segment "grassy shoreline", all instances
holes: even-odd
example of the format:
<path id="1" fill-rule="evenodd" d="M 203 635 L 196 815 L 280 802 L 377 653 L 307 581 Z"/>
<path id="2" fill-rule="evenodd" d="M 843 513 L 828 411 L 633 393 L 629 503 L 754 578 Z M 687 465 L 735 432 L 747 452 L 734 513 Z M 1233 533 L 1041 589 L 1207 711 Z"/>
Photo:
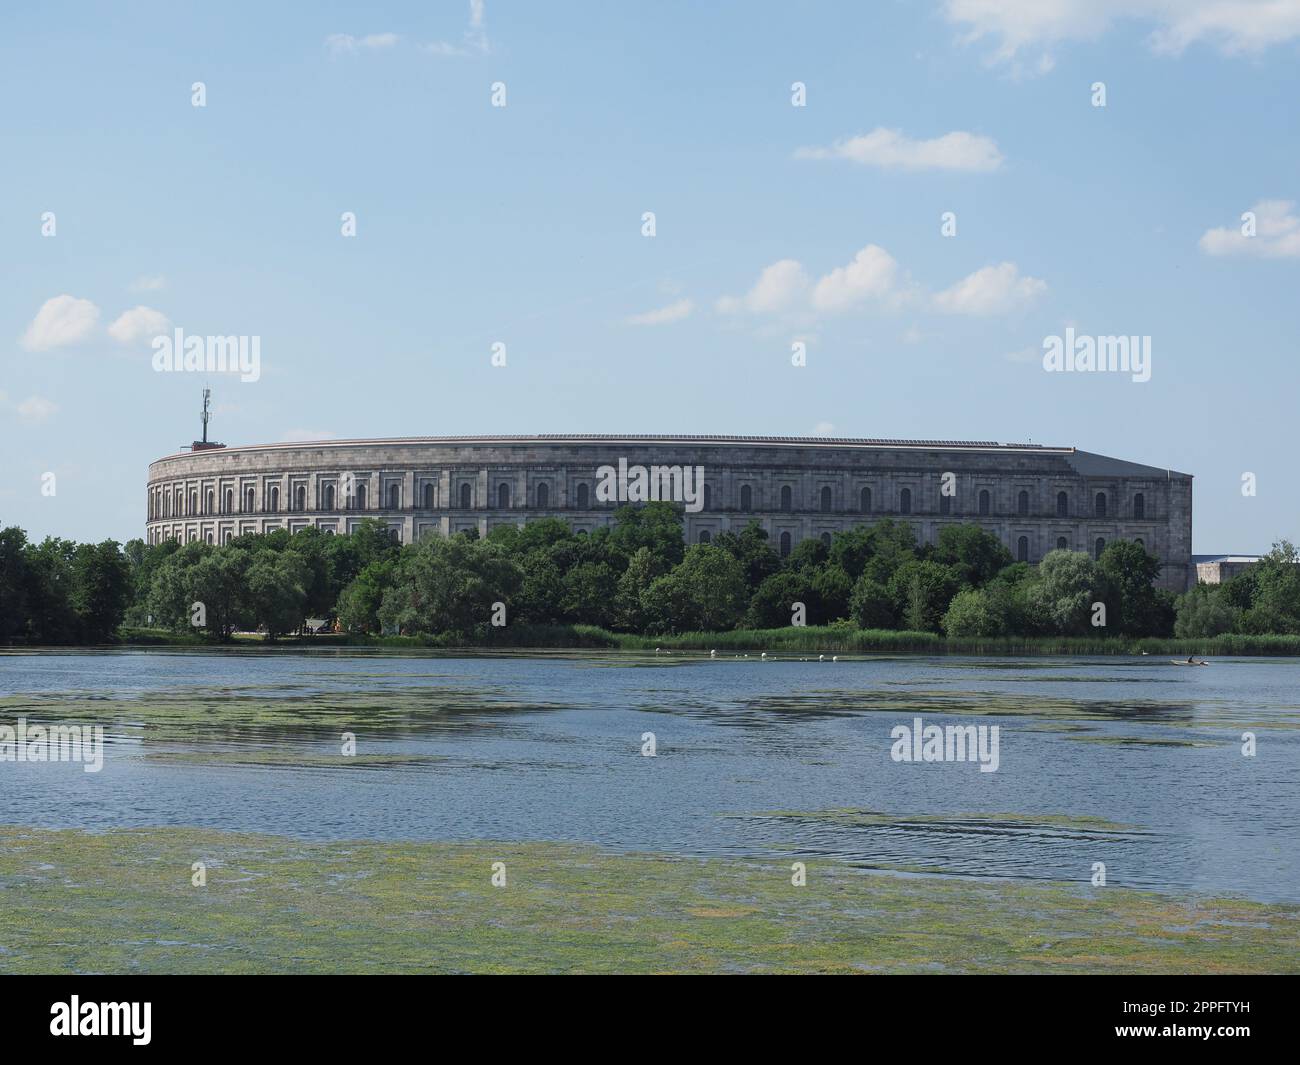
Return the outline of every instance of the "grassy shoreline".
<path id="1" fill-rule="evenodd" d="M 862 873 L 834 861 L 809 860 L 806 887 L 791 885 L 790 861 L 699 859 L 620 853 L 562 843 L 315 843 L 278 837 L 185 828 L 85 832 L 0 826 L 0 972 L 252 973 L 257 972 L 1086 972 L 1300 972 L 1300 908 L 1236 900 L 1167 896 L 1112 887 L 1021 881 L 982 881 Z M 192 886 L 192 862 L 207 864 L 207 886 Z M 495 862 L 505 862 L 506 886 L 491 884 Z"/>
<path id="2" fill-rule="evenodd" d="M 463 639 L 446 636 L 368 636 L 326 635 L 268 641 L 254 636 L 237 636 L 231 644 L 217 644 L 200 637 L 174 634 L 163 630 L 124 630 L 122 643 L 127 646 L 334 647 L 356 647 L 500 650 L 536 648 L 573 649 L 718 651 L 719 655 L 771 651 L 834 653 L 899 653 L 995 656 L 1070 655 L 1156 655 L 1224 657 L 1235 656 L 1300 657 L 1300 635 L 1223 635 L 1211 638 L 975 637 L 948 638 L 934 633 L 887 630 L 861 630 L 837 626 L 815 626 L 649 636 L 613 632 L 593 626 L 577 625 L 534 626 L 520 625 L 493 630 L 486 639 Z"/>

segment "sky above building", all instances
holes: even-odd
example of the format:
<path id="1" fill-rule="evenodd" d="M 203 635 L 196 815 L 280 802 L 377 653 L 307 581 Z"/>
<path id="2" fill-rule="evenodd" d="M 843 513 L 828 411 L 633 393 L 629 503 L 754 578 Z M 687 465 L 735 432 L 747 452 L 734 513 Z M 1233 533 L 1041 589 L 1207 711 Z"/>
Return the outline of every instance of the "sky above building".
<path id="1" fill-rule="evenodd" d="M 1067 445 L 1194 475 L 1196 552 L 1262 552 L 1278 537 L 1300 538 L 1295 435 L 1300 384 L 1300 0 L 965 0 L 862 3 L 488 3 L 34 5 L 5 11 L 0 39 L 0 453 L 0 524 L 90 541 L 143 534 L 147 464 L 198 437 L 202 388 L 213 389 L 212 437 L 230 444 L 370 436 L 621 431 L 991 440 Z M 258 347 L 257 373 L 159 369 L 155 337 L 246 337 Z M 1150 363 L 1112 370 L 1047 368 L 1046 351 L 1121 336 Z"/>

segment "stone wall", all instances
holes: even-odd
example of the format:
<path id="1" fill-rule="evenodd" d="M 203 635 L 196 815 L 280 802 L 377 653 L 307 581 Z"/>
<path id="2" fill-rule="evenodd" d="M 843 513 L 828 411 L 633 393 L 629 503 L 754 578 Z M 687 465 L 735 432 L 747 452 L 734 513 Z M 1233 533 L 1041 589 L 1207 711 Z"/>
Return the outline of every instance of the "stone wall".
<path id="1" fill-rule="evenodd" d="M 1138 540 L 1164 563 L 1161 585 L 1179 590 L 1195 579 L 1191 557 L 1191 476 L 1063 447 L 982 443 L 832 440 L 815 438 L 553 436 L 342 441 L 223 448 L 169 456 L 150 464 L 147 491 L 147 540 L 170 537 L 219 543 L 243 533 L 308 527 L 343 533 L 365 517 L 383 520 L 403 542 L 473 528 L 483 535 L 496 525 L 556 516 L 587 532 L 611 523 L 614 506 L 596 499 L 597 468 L 627 464 L 703 467 L 708 496 L 704 509 L 685 515 L 686 536 L 693 544 L 756 520 L 767 530 L 774 547 L 786 552 L 801 541 L 888 516 L 911 522 L 921 542 L 933 542 L 944 524 L 975 522 L 999 537 L 1015 556 L 1035 563 L 1057 546 L 1094 553 L 1115 538 Z"/>

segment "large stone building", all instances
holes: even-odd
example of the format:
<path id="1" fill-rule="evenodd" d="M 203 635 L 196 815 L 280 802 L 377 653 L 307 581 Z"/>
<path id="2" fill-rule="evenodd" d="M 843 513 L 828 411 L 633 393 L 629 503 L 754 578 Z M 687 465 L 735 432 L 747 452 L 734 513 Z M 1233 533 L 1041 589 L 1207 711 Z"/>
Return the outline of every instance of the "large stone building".
<path id="1" fill-rule="evenodd" d="M 441 437 L 269 444 L 233 447 L 205 444 L 151 463 L 147 491 L 147 540 L 154 544 L 168 537 L 220 543 L 243 533 L 310 527 L 344 533 L 365 517 L 381 520 L 404 542 L 472 529 L 484 535 L 498 525 L 560 516 L 581 532 L 609 524 L 617 503 L 600 498 L 598 469 L 620 465 L 703 467 L 703 487 L 696 509 L 685 513 L 686 537 L 694 544 L 757 519 L 783 554 L 810 536 L 829 542 L 832 533 L 887 516 L 909 521 L 921 542 L 933 542 L 944 525 L 974 522 L 998 536 L 1016 558 L 1034 563 L 1055 547 L 1097 554 L 1113 539 L 1136 540 L 1163 562 L 1162 585 L 1180 590 L 1196 577 L 1191 563 L 1192 476 L 1064 447 L 976 442 L 764 437 L 557 434 L 537 436 Z"/>

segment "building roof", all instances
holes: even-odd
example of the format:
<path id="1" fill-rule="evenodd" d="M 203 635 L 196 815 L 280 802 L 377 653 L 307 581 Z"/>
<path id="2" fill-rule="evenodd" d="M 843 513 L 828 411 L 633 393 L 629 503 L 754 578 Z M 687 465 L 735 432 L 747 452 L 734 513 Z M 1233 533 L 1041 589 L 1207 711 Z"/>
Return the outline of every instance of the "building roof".
<path id="1" fill-rule="evenodd" d="M 327 449 L 385 445 L 406 446 L 425 444 L 539 444 L 548 443 L 658 445 L 694 444 L 775 447 L 812 447 L 832 449 L 952 450 L 1059 455 L 1082 476 L 1130 476 L 1154 478 L 1176 477 L 1189 478 L 1188 474 L 1081 451 L 1073 447 L 1025 443 L 1001 443 L 994 441 L 965 441 L 934 439 L 845 438 L 828 437 L 666 434 L 539 434 L 471 435 L 296 441 L 226 447 L 225 452 L 270 451 L 309 448 Z M 193 452 L 182 451 L 163 458 L 182 457 Z"/>
<path id="2" fill-rule="evenodd" d="M 1247 564 L 1257 562 L 1264 556 L 1253 554 L 1204 554 L 1198 555 L 1194 554 L 1190 557 L 1193 564 L 1208 563 L 1240 563 Z"/>

